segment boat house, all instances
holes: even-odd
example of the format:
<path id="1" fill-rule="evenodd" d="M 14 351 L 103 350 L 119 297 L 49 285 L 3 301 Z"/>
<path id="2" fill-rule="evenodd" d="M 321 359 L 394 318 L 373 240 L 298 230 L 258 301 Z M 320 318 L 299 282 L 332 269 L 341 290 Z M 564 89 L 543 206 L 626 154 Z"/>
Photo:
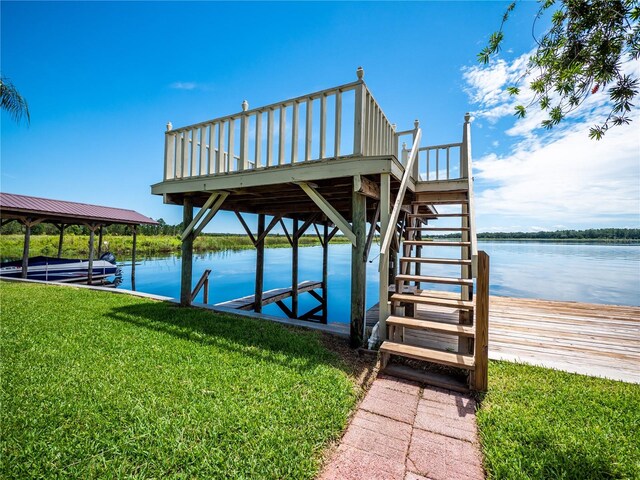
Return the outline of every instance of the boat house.
<path id="1" fill-rule="evenodd" d="M 470 389 L 486 390 L 488 294 L 488 256 L 477 251 L 474 212 L 470 125 L 470 115 L 461 116 L 461 137 L 448 144 L 423 145 L 419 122 L 400 129 L 387 117 L 364 81 L 364 71 L 359 67 L 355 82 L 252 109 L 245 100 L 239 112 L 183 127 L 166 126 L 163 180 L 152 186 L 152 193 L 163 197 L 165 203 L 183 206 L 181 304 L 188 305 L 192 300 L 192 242 L 219 210 L 234 211 L 257 249 L 255 295 L 228 303 L 260 313 L 267 296 L 263 289 L 265 236 L 280 223 L 292 245 L 292 284 L 275 295 L 277 302 L 290 295 L 292 305 L 285 310 L 288 316 L 315 322 L 326 322 L 328 244 L 338 231 L 352 244 L 351 277 L 350 345 L 355 348 L 379 343 L 383 368 L 392 355 L 454 367 L 466 371 Z M 298 280 L 298 240 L 307 230 L 316 232 L 324 249 L 322 280 L 311 288 Z M 365 311 L 365 267 L 373 240 L 380 241 L 379 270 L 380 282 L 378 306 Z M 309 290 L 317 297 L 319 305 L 310 312 L 298 312 L 298 295 Z M 257 231 L 252 233 L 243 217 L 246 213 L 258 215 Z M 425 373 L 427 382 L 450 387 L 446 379 Z M 429 239 L 434 234 L 457 233 L 456 240 Z M 402 367 L 388 367 L 390 373 L 402 375 Z M 433 273 L 448 267 L 448 275 Z M 289 231 L 283 219 L 291 219 Z"/>

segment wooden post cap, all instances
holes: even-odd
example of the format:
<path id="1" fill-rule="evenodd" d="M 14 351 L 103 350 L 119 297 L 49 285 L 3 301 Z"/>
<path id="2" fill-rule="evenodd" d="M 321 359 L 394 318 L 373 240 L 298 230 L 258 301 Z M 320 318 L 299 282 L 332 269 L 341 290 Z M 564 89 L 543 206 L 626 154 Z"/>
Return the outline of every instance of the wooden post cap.
<path id="1" fill-rule="evenodd" d="M 171 131 L 173 129 L 172 124 L 169 120 L 166 125 L 167 131 Z"/>
<path id="2" fill-rule="evenodd" d="M 465 115 L 465 123 L 469 123 L 471 119 L 471 115 L 468 111 Z"/>
<path id="3" fill-rule="evenodd" d="M 414 121 L 414 128 L 417 129 L 419 128 L 419 120 L 417 119 L 415 120 Z"/>
<path id="4" fill-rule="evenodd" d="M 242 103 L 242 111 L 245 112 L 248 110 L 249 105 L 246 99 Z"/>
<path id="5" fill-rule="evenodd" d="M 356 72 L 358 80 L 362 80 L 364 76 L 364 69 L 360 66 L 359 66 Z"/>

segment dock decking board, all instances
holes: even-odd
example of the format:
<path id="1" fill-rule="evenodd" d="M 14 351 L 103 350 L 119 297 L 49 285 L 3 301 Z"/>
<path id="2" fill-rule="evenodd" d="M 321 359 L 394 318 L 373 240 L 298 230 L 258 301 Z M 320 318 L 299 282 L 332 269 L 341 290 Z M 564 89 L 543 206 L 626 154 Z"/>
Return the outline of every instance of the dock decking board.
<path id="1" fill-rule="evenodd" d="M 489 358 L 496 360 L 516 361 L 576 373 L 635 383 L 640 383 L 640 307 L 553 301 L 491 296 L 489 318 Z M 457 323 L 457 310 L 442 307 L 438 309 L 417 305 L 417 316 L 445 322 Z M 420 343 L 426 341 L 425 332 L 407 331 L 407 340 Z M 367 311 L 367 325 L 372 327 L 378 319 L 378 305 Z M 432 338 L 429 344 L 432 348 L 436 338 Z M 448 344 L 443 343 L 442 348 L 451 348 Z"/>
<path id="2" fill-rule="evenodd" d="M 292 287 L 284 287 L 263 292 L 262 299 L 262 304 L 263 306 L 283 300 L 292 296 Z M 231 308 L 241 310 L 249 310 L 253 309 L 255 301 L 255 295 L 251 295 L 216 304 L 215 306 Z M 299 294 L 311 291 L 322 287 L 322 282 L 314 281 L 305 281 L 298 284 L 298 292 Z"/>

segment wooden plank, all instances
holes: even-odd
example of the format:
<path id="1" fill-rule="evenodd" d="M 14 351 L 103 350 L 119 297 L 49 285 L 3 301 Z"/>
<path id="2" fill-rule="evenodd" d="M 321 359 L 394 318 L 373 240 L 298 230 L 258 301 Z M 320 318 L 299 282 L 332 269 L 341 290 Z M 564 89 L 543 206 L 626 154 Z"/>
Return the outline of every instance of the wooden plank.
<path id="1" fill-rule="evenodd" d="M 285 165 L 285 157 L 286 135 L 286 106 L 282 105 L 279 110 L 279 143 L 278 141 L 279 148 L 278 161 L 278 165 Z"/>
<path id="2" fill-rule="evenodd" d="M 25 233 L 23 247 L 23 252 L 21 268 L 21 278 L 27 278 L 28 272 L 28 265 L 30 244 L 31 228 L 31 223 L 28 221 L 25 222 Z"/>
<path id="3" fill-rule="evenodd" d="M 292 287 L 285 287 L 283 288 L 278 288 L 263 292 L 262 306 L 280 301 L 281 301 L 291 296 L 292 291 Z M 253 309 L 255 301 L 255 296 L 253 295 L 243 297 L 216 304 L 216 306 L 222 306 L 237 309 Z M 298 293 L 305 293 L 316 289 L 321 288 L 321 282 L 317 281 L 303 281 L 298 286 Z"/>
<path id="4" fill-rule="evenodd" d="M 326 324 L 328 320 L 328 253 L 329 241 L 330 241 L 328 229 L 328 222 L 325 221 L 323 225 L 323 240 L 322 245 L 323 249 L 322 270 L 322 303 L 323 307 L 321 319 L 322 323 Z"/>
<path id="5" fill-rule="evenodd" d="M 225 122 L 218 123 L 218 149 L 217 154 L 216 175 L 226 171 L 225 167 L 224 148 L 225 126 Z"/>
<path id="6" fill-rule="evenodd" d="M 466 260 L 443 258 L 422 258 L 406 257 L 402 257 L 399 259 L 401 263 L 414 263 L 418 262 L 422 263 L 445 264 L 451 265 L 470 264 L 470 260 Z"/>
<path id="7" fill-rule="evenodd" d="M 256 240 L 253 234 L 248 226 L 245 221 L 240 212 L 236 211 L 234 211 L 235 215 L 236 215 L 247 234 L 254 245 L 255 247 L 256 243 Z"/>
<path id="8" fill-rule="evenodd" d="M 293 220 L 292 234 L 293 238 L 292 251 L 292 290 L 291 295 L 292 299 L 291 308 L 294 318 L 297 318 L 298 314 L 298 269 L 299 233 L 298 235 L 299 230 L 298 219 Z"/>
<path id="9" fill-rule="evenodd" d="M 327 99 L 325 95 L 320 96 L 320 129 L 319 136 L 320 134 L 319 142 L 320 140 L 319 151 L 319 158 L 326 158 L 326 134 L 327 136 L 326 128 L 327 120 L 326 116 L 327 104 Z"/>
<path id="10" fill-rule="evenodd" d="M 268 112 L 267 131 L 267 159 L 266 166 L 274 166 L 274 134 L 275 136 L 274 127 L 274 110 L 269 108 Z"/>
<path id="11" fill-rule="evenodd" d="M 245 170 L 249 168 L 249 161 L 248 157 L 249 153 L 249 115 L 243 114 L 240 120 L 240 158 L 238 168 L 239 171 Z"/>
<path id="12" fill-rule="evenodd" d="M 88 269 L 87 284 L 91 286 L 93 279 L 93 272 L 94 256 L 95 248 L 94 244 L 95 232 L 95 225 L 92 224 L 89 228 L 90 232 L 89 241 L 89 248 Z M 25 235 L 25 245 L 27 238 Z M 26 272 L 23 267 L 23 273 Z M 31 231 L 30 230 L 30 226 L 26 227 Z M 23 265 L 24 267 L 24 258 L 23 260 Z"/>
<path id="13" fill-rule="evenodd" d="M 373 199 L 378 200 L 380 199 L 380 187 L 376 183 L 372 181 L 367 178 L 357 174 L 354 178 L 354 191 Z"/>
<path id="14" fill-rule="evenodd" d="M 444 298 L 421 295 L 394 294 L 390 297 L 392 301 L 413 303 L 442 306 L 463 309 L 473 309 L 473 302 Z"/>
<path id="15" fill-rule="evenodd" d="M 306 104 L 306 112 L 305 135 L 305 155 L 304 160 L 307 161 L 311 160 L 312 156 L 312 137 L 313 133 L 312 129 L 313 111 L 313 99 L 307 99 Z"/>
<path id="16" fill-rule="evenodd" d="M 387 324 L 406 328 L 428 330 L 437 332 L 462 336 L 472 337 L 475 335 L 475 331 L 473 327 L 465 325 L 444 323 L 440 322 L 407 317 L 389 316 L 386 320 Z"/>
<path id="17" fill-rule="evenodd" d="M 218 197 L 198 226 L 194 228 L 193 235 L 194 238 L 198 236 L 201 232 L 208 224 L 213 217 L 215 216 L 222 206 L 229 194 L 228 192 L 220 192 Z"/>
<path id="18" fill-rule="evenodd" d="M 386 319 L 389 315 L 388 294 L 388 288 L 391 271 L 391 263 L 395 255 L 390 255 L 389 258 L 379 257 L 379 288 L 378 292 L 379 296 L 379 302 L 378 321 L 380 322 L 379 329 L 379 337 L 383 342 L 387 337 Z M 391 202 L 390 175 L 383 173 L 380 176 L 380 235 L 383 239 L 389 227 Z"/>
<path id="19" fill-rule="evenodd" d="M 227 166 L 226 171 L 230 172 L 238 170 L 234 166 L 235 159 L 234 156 L 234 152 L 235 144 L 234 146 L 235 134 L 235 119 L 231 118 L 229 121 L 229 125 L 227 135 Z"/>
<path id="20" fill-rule="evenodd" d="M 466 285 L 473 286 L 473 280 L 471 279 L 455 278 L 449 277 L 429 276 L 404 274 L 396 276 L 396 280 L 405 281 L 410 282 L 411 281 L 419 283 L 436 283 L 441 284 L 462 285 Z"/>
<path id="21" fill-rule="evenodd" d="M 471 242 L 447 241 L 442 241 L 420 240 L 405 240 L 403 243 L 406 245 L 434 246 L 453 247 L 469 247 Z"/>
<path id="22" fill-rule="evenodd" d="M 292 130 L 291 153 L 291 163 L 294 164 L 298 162 L 299 125 L 299 105 L 298 101 L 293 103 L 292 124 Z"/>
<path id="23" fill-rule="evenodd" d="M 263 117 L 262 112 L 257 112 L 255 116 L 255 120 L 256 124 L 255 129 L 255 168 L 259 168 L 262 167 L 262 127 Z"/>
<path id="24" fill-rule="evenodd" d="M 219 196 L 219 192 L 213 192 L 201 208 L 194 218 L 185 229 L 181 235 L 181 240 L 185 240 L 186 236 L 190 234 L 197 223 L 211 206 Z"/>
<path id="25" fill-rule="evenodd" d="M 380 351 L 390 354 L 398 355 L 419 360 L 432 362 L 445 365 L 473 370 L 474 368 L 474 361 L 473 356 L 440 351 L 429 349 L 386 341 L 380 346 Z"/>
<path id="26" fill-rule="evenodd" d="M 477 391 L 486 391 L 488 387 L 488 351 L 489 339 L 488 335 L 489 331 L 489 268 L 490 266 L 489 257 L 485 252 L 481 251 L 478 256 L 478 271 L 475 314 L 476 317 L 475 322 L 476 331 L 475 346 L 475 356 L 476 368 L 474 372 L 474 389 Z"/>
<path id="27" fill-rule="evenodd" d="M 200 175 L 206 175 L 208 171 L 207 158 L 206 135 L 207 129 L 206 125 L 199 128 L 200 148 L 199 152 L 200 154 Z"/>
<path id="28" fill-rule="evenodd" d="M 207 174 L 211 175 L 215 173 L 215 150 L 216 128 L 216 124 L 211 124 L 209 128 L 209 140 L 208 157 L 208 161 L 207 159 L 208 165 Z"/>

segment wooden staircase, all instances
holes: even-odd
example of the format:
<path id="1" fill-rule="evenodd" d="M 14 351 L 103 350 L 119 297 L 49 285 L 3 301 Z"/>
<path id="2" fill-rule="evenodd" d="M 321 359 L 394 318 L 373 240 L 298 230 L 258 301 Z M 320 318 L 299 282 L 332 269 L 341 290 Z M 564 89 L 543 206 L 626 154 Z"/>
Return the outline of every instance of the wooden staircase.
<path id="1" fill-rule="evenodd" d="M 405 214 L 403 254 L 399 260 L 400 272 L 395 278 L 395 289 L 391 297 L 391 315 L 387 318 L 388 338 L 380 347 L 382 369 L 391 374 L 451 389 L 464 391 L 474 384 L 474 371 L 476 367 L 475 344 L 476 336 L 474 286 L 472 268 L 475 252 L 475 239 L 469 207 L 469 190 L 460 191 L 417 194 L 409 213 Z M 455 381 L 455 375 L 430 374 L 429 369 L 404 367 L 388 363 L 392 356 L 402 357 L 427 363 L 420 365 L 438 364 L 468 373 L 466 382 Z M 428 238 L 429 233 L 440 235 L 450 233 L 459 234 L 458 238 Z M 423 250 L 428 252 L 428 256 L 422 257 Z"/>

